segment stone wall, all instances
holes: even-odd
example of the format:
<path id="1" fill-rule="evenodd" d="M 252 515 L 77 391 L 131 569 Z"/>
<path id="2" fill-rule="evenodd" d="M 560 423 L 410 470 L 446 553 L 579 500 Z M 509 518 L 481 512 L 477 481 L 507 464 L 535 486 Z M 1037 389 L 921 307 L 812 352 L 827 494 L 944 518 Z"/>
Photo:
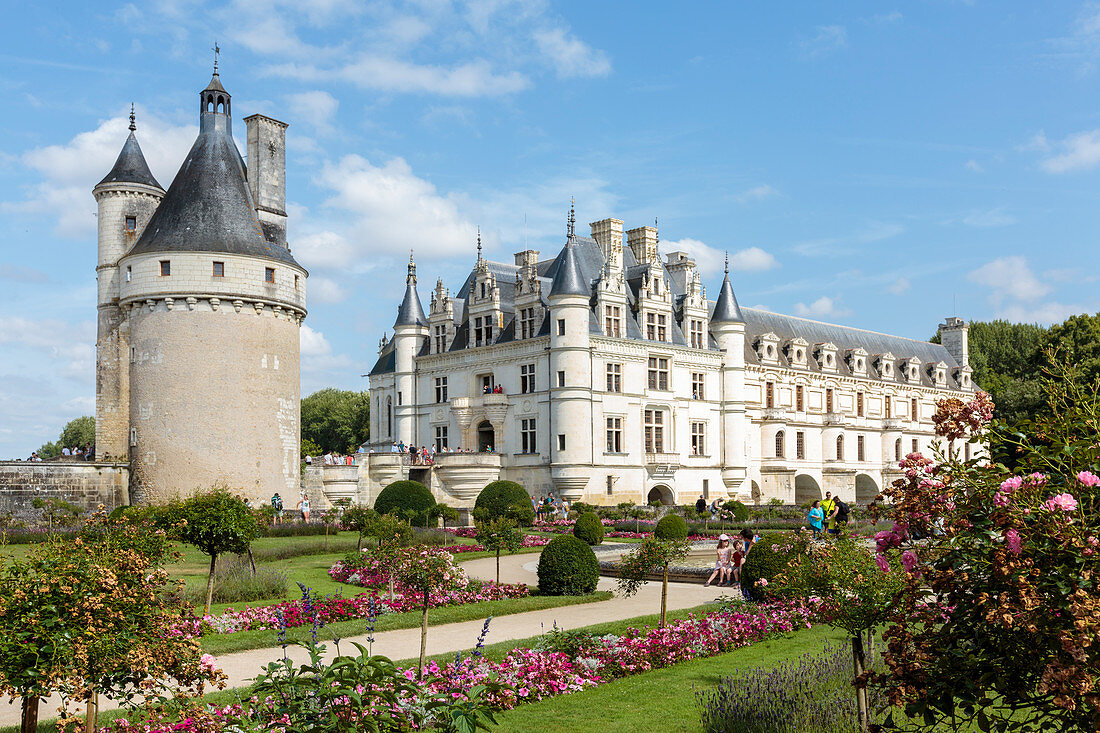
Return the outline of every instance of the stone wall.
<path id="1" fill-rule="evenodd" d="M 128 503 L 129 468 L 126 464 L 110 463 L 0 461 L 0 513 L 12 512 L 17 518 L 31 518 L 39 512 L 31 506 L 35 498 L 55 498 L 78 504 L 86 510 L 94 510 L 100 503 L 108 510 Z"/>

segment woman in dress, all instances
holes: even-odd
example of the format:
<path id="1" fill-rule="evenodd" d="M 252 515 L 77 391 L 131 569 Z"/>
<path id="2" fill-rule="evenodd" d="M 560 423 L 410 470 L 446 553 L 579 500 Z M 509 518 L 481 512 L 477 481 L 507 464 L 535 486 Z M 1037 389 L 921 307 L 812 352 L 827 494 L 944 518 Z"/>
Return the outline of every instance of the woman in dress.
<path id="1" fill-rule="evenodd" d="M 731 549 L 729 536 L 723 533 L 719 537 L 716 553 L 716 560 L 715 569 L 704 585 L 705 587 L 709 587 L 717 575 L 719 579 L 718 585 L 723 585 L 728 583 L 730 577 Z"/>

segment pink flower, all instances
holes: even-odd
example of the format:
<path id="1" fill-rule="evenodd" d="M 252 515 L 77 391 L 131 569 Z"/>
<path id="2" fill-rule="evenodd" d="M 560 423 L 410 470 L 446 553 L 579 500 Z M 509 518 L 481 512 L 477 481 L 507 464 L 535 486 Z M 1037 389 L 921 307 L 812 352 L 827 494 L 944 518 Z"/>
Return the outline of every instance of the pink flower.
<path id="1" fill-rule="evenodd" d="M 1021 550 L 1021 539 L 1017 529 L 1011 528 L 1005 532 L 1004 536 L 1005 544 L 1009 551 L 1015 554 L 1020 554 Z"/>
<path id="2" fill-rule="evenodd" d="M 1001 483 L 1000 488 L 1003 493 L 1011 493 L 1020 488 L 1023 484 L 1023 478 L 1018 476 L 1013 476 Z"/>
<path id="3" fill-rule="evenodd" d="M 884 555 L 878 554 L 880 555 L 876 555 L 875 561 L 879 568 L 883 573 L 890 573 L 890 565 L 888 561 Z"/>
<path id="4" fill-rule="evenodd" d="M 1078 481 L 1085 486 L 1090 487 L 1095 487 L 1100 485 L 1100 477 L 1088 471 L 1082 471 L 1077 474 L 1076 477 Z"/>
<path id="5" fill-rule="evenodd" d="M 1055 496 L 1048 500 L 1044 505 L 1045 508 L 1052 511 L 1057 510 L 1061 510 L 1065 512 L 1069 512 L 1074 511 L 1077 507 L 1077 501 L 1070 493 L 1063 493 Z"/>
<path id="6" fill-rule="evenodd" d="M 206 671 L 211 674 L 216 671 L 216 658 L 210 654 L 203 654 L 200 659 L 199 666 Z"/>
<path id="7" fill-rule="evenodd" d="M 761 578 L 757 581 L 757 585 L 762 586 L 767 586 L 769 581 L 765 578 Z"/>
<path id="8" fill-rule="evenodd" d="M 1003 507 L 1008 506 L 1009 502 L 1009 497 L 999 491 L 994 494 L 993 501 L 994 505 L 998 507 Z"/>
<path id="9" fill-rule="evenodd" d="M 902 553 L 901 560 L 903 564 L 908 572 L 914 572 L 919 565 L 919 561 L 915 553 L 911 550 L 907 550 Z M 882 567 L 880 563 L 880 568 Z"/>

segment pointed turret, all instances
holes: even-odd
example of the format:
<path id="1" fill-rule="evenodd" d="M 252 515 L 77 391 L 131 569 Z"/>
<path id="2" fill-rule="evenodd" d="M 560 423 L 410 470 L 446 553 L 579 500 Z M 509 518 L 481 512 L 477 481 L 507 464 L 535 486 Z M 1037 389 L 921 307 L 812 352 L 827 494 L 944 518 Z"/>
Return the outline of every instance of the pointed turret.
<path id="1" fill-rule="evenodd" d="M 120 153 L 111 170 L 97 185 L 116 183 L 134 183 L 150 186 L 163 191 L 163 189 L 151 172 L 135 135 L 136 127 L 134 110 L 132 105 L 130 116 L 129 134 Z"/>
<path id="2" fill-rule="evenodd" d="M 550 292 L 550 297 L 565 295 L 575 295 L 590 296 L 590 289 L 581 269 L 574 245 L 576 240 L 575 227 L 575 213 L 571 206 L 568 226 L 567 241 L 558 258 Z"/>
<path id="3" fill-rule="evenodd" d="M 399 309 L 398 317 L 394 325 L 395 328 L 402 326 L 427 326 L 428 322 L 424 315 L 421 303 L 416 288 L 416 267 L 410 252 L 410 261 L 408 266 L 407 283 L 404 297 Z"/>
<path id="4" fill-rule="evenodd" d="M 715 324 L 724 323 L 745 323 L 744 318 L 734 293 L 729 275 L 728 252 L 726 256 L 725 274 L 718 299 L 711 317 L 711 322 Z"/>

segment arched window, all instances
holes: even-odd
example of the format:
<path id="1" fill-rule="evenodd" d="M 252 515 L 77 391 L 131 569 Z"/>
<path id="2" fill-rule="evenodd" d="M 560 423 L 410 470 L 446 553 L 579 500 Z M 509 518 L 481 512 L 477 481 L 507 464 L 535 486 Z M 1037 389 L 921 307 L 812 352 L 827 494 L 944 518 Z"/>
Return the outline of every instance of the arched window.
<path id="1" fill-rule="evenodd" d="M 214 100 L 213 95 L 208 95 L 207 100 L 206 108 L 208 112 L 214 112 Z"/>
<path id="2" fill-rule="evenodd" d="M 838 435 L 836 442 L 836 458 L 840 461 L 844 460 L 844 435 Z"/>
<path id="3" fill-rule="evenodd" d="M 895 461 L 902 461 L 902 439 L 898 438 L 895 443 Z"/>
<path id="4" fill-rule="evenodd" d="M 217 102 L 217 113 L 225 113 L 225 103 L 223 98 L 219 96 Z"/>
<path id="5" fill-rule="evenodd" d="M 785 451 L 785 438 L 784 431 L 781 430 L 776 433 L 775 442 L 775 454 L 776 458 L 783 458 Z"/>

